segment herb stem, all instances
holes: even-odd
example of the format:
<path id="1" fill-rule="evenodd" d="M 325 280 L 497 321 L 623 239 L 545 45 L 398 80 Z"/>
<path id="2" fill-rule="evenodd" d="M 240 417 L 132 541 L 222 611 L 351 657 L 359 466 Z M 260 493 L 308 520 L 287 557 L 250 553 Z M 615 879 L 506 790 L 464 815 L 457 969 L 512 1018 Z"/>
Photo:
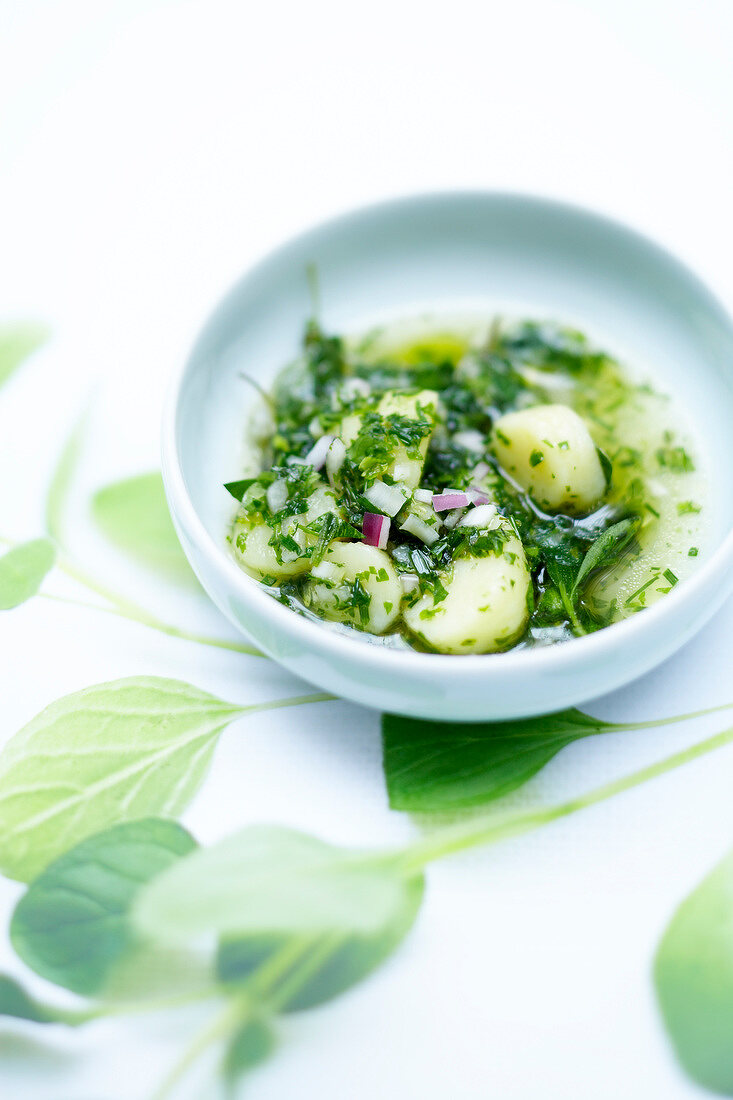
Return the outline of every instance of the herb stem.
<path id="1" fill-rule="evenodd" d="M 152 1096 L 151 1100 L 162 1100 L 171 1095 L 173 1089 L 210 1045 L 224 1038 L 243 1023 L 249 1013 L 250 1007 L 249 999 L 242 994 L 229 1000 L 222 1012 L 215 1016 L 195 1038 Z"/>
<path id="2" fill-rule="evenodd" d="M 500 818 L 493 816 L 487 820 L 448 827 L 409 846 L 398 859 L 406 874 L 415 874 L 432 861 L 481 845 L 525 833 L 634 788 L 733 742 L 733 726 L 723 731 L 622 778 L 600 786 L 584 794 L 560 804 Z"/>
<path id="3" fill-rule="evenodd" d="M 284 978 L 283 982 L 275 990 L 269 1000 L 269 1007 L 272 1012 L 278 1012 L 290 1001 L 345 941 L 344 935 L 332 934 L 315 942 L 311 941 L 309 947 L 303 954 L 300 960 Z"/>

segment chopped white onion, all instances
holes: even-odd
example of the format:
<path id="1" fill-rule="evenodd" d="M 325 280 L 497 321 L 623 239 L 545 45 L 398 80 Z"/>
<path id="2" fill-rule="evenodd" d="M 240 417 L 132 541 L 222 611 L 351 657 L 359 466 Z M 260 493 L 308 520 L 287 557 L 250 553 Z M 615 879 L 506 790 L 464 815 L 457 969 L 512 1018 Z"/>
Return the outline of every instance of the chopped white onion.
<path id="1" fill-rule="evenodd" d="M 304 459 L 306 464 L 312 465 L 315 470 L 319 470 L 324 466 L 329 448 L 335 437 L 331 435 L 322 435 L 315 443 Z"/>
<path id="2" fill-rule="evenodd" d="M 401 509 L 409 495 L 407 491 L 400 485 L 388 485 L 380 480 L 376 480 L 366 491 L 364 495 L 374 507 L 389 516 L 394 516 Z"/>
<path id="3" fill-rule="evenodd" d="M 414 499 L 419 502 L 431 504 L 432 503 L 433 495 L 432 491 L 427 489 L 417 488 L 414 493 Z"/>
<path id="4" fill-rule="evenodd" d="M 488 463 L 481 461 L 473 468 L 472 476 L 475 480 L 479 481 L 485 477 L 489 473 L 491 468 Z"/>
<path id="5" fill-rule="evenodd" d="M 414 514 L 412 514 L 400 525 L 400 529 L 414 535 L 427 545 L 431 545 L 436 542 L 439 536 L 437 531 Z"/>
<path id="6" fill-rule="evenodd" d="M 326 455 L 325 464 L 329 482 L 333 487 L 336 474 L 340 471 L 346 456 L 346 446 L 340 438 L 334 437 L 331 442 Z"/>
<path id="7" fill-rule="evenodd" d="M 358 396 L 363 397 L 369 396 L 371 392 L 371 387 L 366 379 L 356 377 L 352 377 L 344 381 L 339 390 L 339 396 L 341 400 L 347 402 Z"/>
<path id="8" fill-rule="evenodd" d="M 406 594 L 416 589 L 419 584 L 419 577 L 417 574 L 405 573 L 399 576 L 400 584 L 404 593 Z"/>
<path id="9" fill-rule="evenodd" d="M 308 429 L 312 437 L 316 440 L 321 438 L 325 433 L 320 421 L 318 414 L 312 418 L 308 426 Z"/>
<path id="10" fill-rule="evenodd" d="M 490 503 L 490 497 L 482 490 L 474 486 L 470 486 L 466 491 L 466 494 L 470 502 L 477 505 L 481 505 Z"/>
<path id="11" fill-rule="evenodd" d="M 478 430 L 468 430 L 456 433 L 453 437 L 453 442 L 471 451 L 479 453 L 483 453 L 485 446 L 485 441 L 483 436 Z"/>
<path id="12" fill-rule="evenodd" d="M 288 498 L 288 490 L 287 483 L 284 479 L 280 479 L 273 482 L 266 490 L 266 499 L 268 507 L 273 514 L 278 513 L 284 506 Z"/>
<path id="13" fill-rule="evenodd" d="M 488 528 L 496 526 L 499 520 L 498 513 L 495 505 L 491 504 L 482 504 L 471 508 L 458 522 L 458 526 L 482 528 Z"/>
<path id="14" fill-rule="evenodd" d="M 448 513 L 443 519 L 444 526 L 450 529 L 454 528 L 465 513 L 465 508 L 458 508 Z"/>

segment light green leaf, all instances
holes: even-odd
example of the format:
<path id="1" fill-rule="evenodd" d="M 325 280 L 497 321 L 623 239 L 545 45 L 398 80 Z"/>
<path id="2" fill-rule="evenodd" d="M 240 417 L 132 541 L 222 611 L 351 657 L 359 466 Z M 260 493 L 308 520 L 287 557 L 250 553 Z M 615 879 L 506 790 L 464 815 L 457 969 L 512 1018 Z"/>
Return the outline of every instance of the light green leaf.
<path id="1" fill-rule="evenodd" d="M 467 723 L 443 723 L 386 714 L 382 717 L 383 763 L 390 805 L 393 809 L 414 812 L 448 812 L 486 804 L 512 791 L 528 781 L 565 747 L 575 741 L 616 727 L 573 708 L 550 715 L 512 721 Z"/>
<path id="2" fill-rule="evenodd" d="M 317 969 L 281 999 L 281 989 L 289 989 L 294 968 L 283 974 L 272 992 L 280 1012 L 293 1012 L 305 1010 L 335 998 L 362 981 L 392 955 L 411 929 L 422 902 L 424 886 L 422 875 L 403 882 L 400 902 L 386 924 L 370 934 L 346 936 Z M 217 975 L 225 985 L 241 986 L 270 958 L 282 951 L 288 941 L 287 935 L 270 933 L 221 941 L 217 956 Z"/>
<path id="3" fill-rule="evenodd" d="M 656 955 L 654 973 L 657 995 L 665 1025 L 682 1066 L 697 1083 L 708 1089 L 726 1096 L 733 1096 L 733 853 L 730 853 L 678 908 L 664 934 Z"/>
<path id="4" fill-rule="evenodd" d="M 195 842 L 188 832 L 175 822 L 154 818 L 120 824 L 87 838 L 53 862 L 35 879 L 17 905 L 11 921 L 10 938 L 19 957 L 40 976 L 77 993 L 89 996 L 102 992 L 112 970 L 124 957 L 135 952 L 137 940 L 127 918 L 132 902 L 142 885 L 195 848 Z"/>
<path id="5" fill-rule="evenodd" d="M 45 577 L 54 565 L 56 553 L 53 543 L 46 538 L 39 538 L 22 544 L 11 549 L 0 558 L 0 610 L 14 608 L 25 602 L 37 593 Z"/>
<path id="6" fill-rule="evenodd" d="M 606 529 L 592 544 L 583 559 L 571 590 L 571 595 L 575 595 L 591 574 L 598 568 L 609 564 L 614 561 L 631 540 L 640 526 L 640 520 L 636 517 L 622 520 Z"/>
<path id="7" fill-rule="evenodd" d="M 247 828 L 210 847 L 192 853 L 141 890 L 133 909 L 133 920 L 143 934 L 162 941 L 186 943 L 210 932 L 218 936 L 266 932 L 314 935 L 330 932 L 370 934 L 387 925 L 403 904 L 403 880 L 398 869 L 383 857 L 340 849 L 308 835 L 280 827 L 259 826 Z"/>
<path id="8" fill-rule="evenodd" d="M 61 854 L 86 837 L 113 824 L 149 816 L 177 816 L 187 806 L 201 784 L 220 733 L 242 710 L 184 682 L 143 676 L 93 686 L 55 701 L 12 737 L 0 754 L 0 869 L 10 877 L 28 881 Z"/>
<path id="9" fill-rule="evenodd" d="M 0 325 L 0 387 L 4 384 L 21 364 L 47 340 L 49 331 L 46 327 L 37 323 L 24 323 L 6 324 Z"/>
<path id="10" fill-rule="evenodd" d="M 270 1025 L 264 1020 L 255 1018 L 243 1024 L 230 1040 L 225 1054 L 222 1069 L 224 1079 L 230 1088 L 247 1072 L 264 1062 L 274 1051 L 276 1043 L 275 1035 Z"/>
<path id="11" fill-rule="evenodd" d="M 175 582 L 197 583 L 180 546 L 168 509 L 161 476 L 156 472 L 129 478 L 100 489 L 94 496 L 91 506 L 95 521 L 108 539 L 135 560 L 159 572 Z"/>

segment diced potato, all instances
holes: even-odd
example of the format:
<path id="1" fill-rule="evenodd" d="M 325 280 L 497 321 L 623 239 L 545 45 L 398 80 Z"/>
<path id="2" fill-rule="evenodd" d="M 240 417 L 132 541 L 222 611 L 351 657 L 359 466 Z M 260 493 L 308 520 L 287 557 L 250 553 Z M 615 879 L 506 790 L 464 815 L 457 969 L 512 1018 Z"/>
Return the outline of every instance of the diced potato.
<path id="1" fill-rule="evenodd" d="M 384 633 L 399 617 L 402 589 L 390 557 L 383 551 L 360 542 L 332 542 L 321 563 L 314 568 L 304 587 L 303 597 L 305 604 L 322 616 L 331 620 L 344 622 L 375 634 Z"/>
<path id="2" fill-rule="evenodd" d="M 606 492 L 606 480 L 596 447 L 583 420 L 566 405 L 539 405 L 505 415 L 496 421 L 492 435 L 492 447 L 502 466 L 546 510 L 581 514 L 589 512 L 600 502 Z"/>
<path id="3" fill-rule="evenodd" d="M 311 564 L 310 557 L 304 552 L 317 543 L 317 536 L 300 529 L 302 525 L 310 524 L 321 515 L 330 512 L 341 514 L 334 492 L 324 484 L 317 487 L 308 499 L 307 511 L 300 516 L 290 518 L 290 534 L 303 552 L 299 554 L 285 548 L 281 550 L 282 561 L 278 561 L 275 548 L 270 543 L 274 533 L 273 527 L 266 523 L 257 515 L 247 514 L 248 497 L 245 493 L 242 510 L 235 522 L 232 544 L 235 556 L 247 570 L 259 576 L 271 576 L 282 579 L 307 572 Z"/>
<path id="4" fill-rule="evenodd" d="M 414 394 L 405 394 L 398 391 L 388 391 L 382 397 L 375 411 L 384 417 L 394 414 L 417 420 L 420 415 L 433 419 L 438 400 L 438 394 L 432 390 L 424 390 Z M 415 450 L 419 452 L 420 458 L 414 458 L 409 455 L 407 447 L 400 445 L 396 451 L 394 461 L 382 475 L 388 475 L 398 482 L 404 483 L 409 489 L 414 489 L 419 485 L 430 438 L 428 434 L 420 442 Z M 348 447 L 357 437 L 362 423 L 362 416 L 357 413 L 349 413 L 343 419 L 339 428 L 338 435 Z M 417 412 L 420 405 L 421 413 Z"/>
<path id="5" fill-rule="evenodd" d="M 446 654 L 478 654 L 502 650 L 518 639 L 525 627 L 529 616 L 527 600 L 530 578 L 523 547 L 518 538 L 513 534 L 508 537 L 501 552 L 481 557 L 462 557 L 454 562 L 452 568 L 440 576 L 448 595 L 435 605 L 432 594 L 423 595 L 413 606 L 404 609 L 404 620 L 411 631 L 433 649 Z"/>

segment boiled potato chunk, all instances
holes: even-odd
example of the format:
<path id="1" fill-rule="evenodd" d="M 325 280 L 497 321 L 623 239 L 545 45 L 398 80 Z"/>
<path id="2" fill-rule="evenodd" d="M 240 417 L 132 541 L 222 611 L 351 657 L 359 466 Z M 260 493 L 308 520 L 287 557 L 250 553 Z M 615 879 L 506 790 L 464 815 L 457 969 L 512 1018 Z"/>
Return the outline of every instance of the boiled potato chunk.
<path id="1" fill-rule="evenodd" d="M 247 513 L 248 495 L 244 496 L 242 510 L 236 520 L 233 534 L 232 545 L 236 557 L 247 570 L 260 576 L 271 576 L 282 579 L 307 572 L 311 564 L 310 557 L 305 552 L 317 543 L 317 536 L 300 529 L 300 525 L 310 524 L 321 515 L 330 512 L 340 513 L 334 492 L 324 484 L 315 489 L 308 499 L 306 513 L 291 518 L 289 533 L 302 550 L 301 555 L 282 547 L 280 554 L 282 561 L 278 561 L 275 546 L 269 545 L 274 533 L 273 527 L 263 521 L 259 515 Z"/>
<path id="2" fill-rule="evenodd" d="M 425 416 L 433 422 L 439 396 L 432 390 L 423 390 L 415 394 L 405 394 L 398 391 L 389 391 L 383 395 L 375 410 L 382 416 L 398 415 L 415 420 Z M 381 476 L 387 475 L 396 481 L 404 484 L 411 490 L 419 485 L 431 435 L 425 435 L 416 448 L 409 449 L 418 455 L 413 458 L 404 445 L 400 445 L 396 448 L 394 460 Z M 340 427 L 339 436 L 348 447 L 357 437 L 362 423 L 361 415 L 353 413 L 344 417 Z"/>
<path id="3" fill-rule="evenodd" d="M 348 623 L 360 629 L 376 634 L 384 633 L 399 617 L 402 589 L 390 557 L 383 551 L 360 542 L 332 542 L 328 548 L 321 563 L 314 568 L 304 588 L 303 598 L 306 605 L 325 618 Z"/>
<path id="4" fill-rule="evenodd" d="M 502 466 L 546 510 L 581 514 L 591 511 L 605 495 L 606 480 L 594 442 L 583 420 L 571 409 L 564 405 L 548 404 L 506 414 L 495 422 L 492 437 L 492 447 Z"/>
<path id="5" fill-rule="evenodd" d="M 448 596 L 434 605 L 432 594 L 426 594 L 404 612 L 404 620 L 410 630 L 434 650 L 448 654 L 478 654 L 502 650 L 516 640 L 525 628 L 529 615 L 527 601 L 530 578 L 522 543 L 512 534 L 505 543 L 502 552 L 481 557 L 461 557 L 440 577 Z"/>

